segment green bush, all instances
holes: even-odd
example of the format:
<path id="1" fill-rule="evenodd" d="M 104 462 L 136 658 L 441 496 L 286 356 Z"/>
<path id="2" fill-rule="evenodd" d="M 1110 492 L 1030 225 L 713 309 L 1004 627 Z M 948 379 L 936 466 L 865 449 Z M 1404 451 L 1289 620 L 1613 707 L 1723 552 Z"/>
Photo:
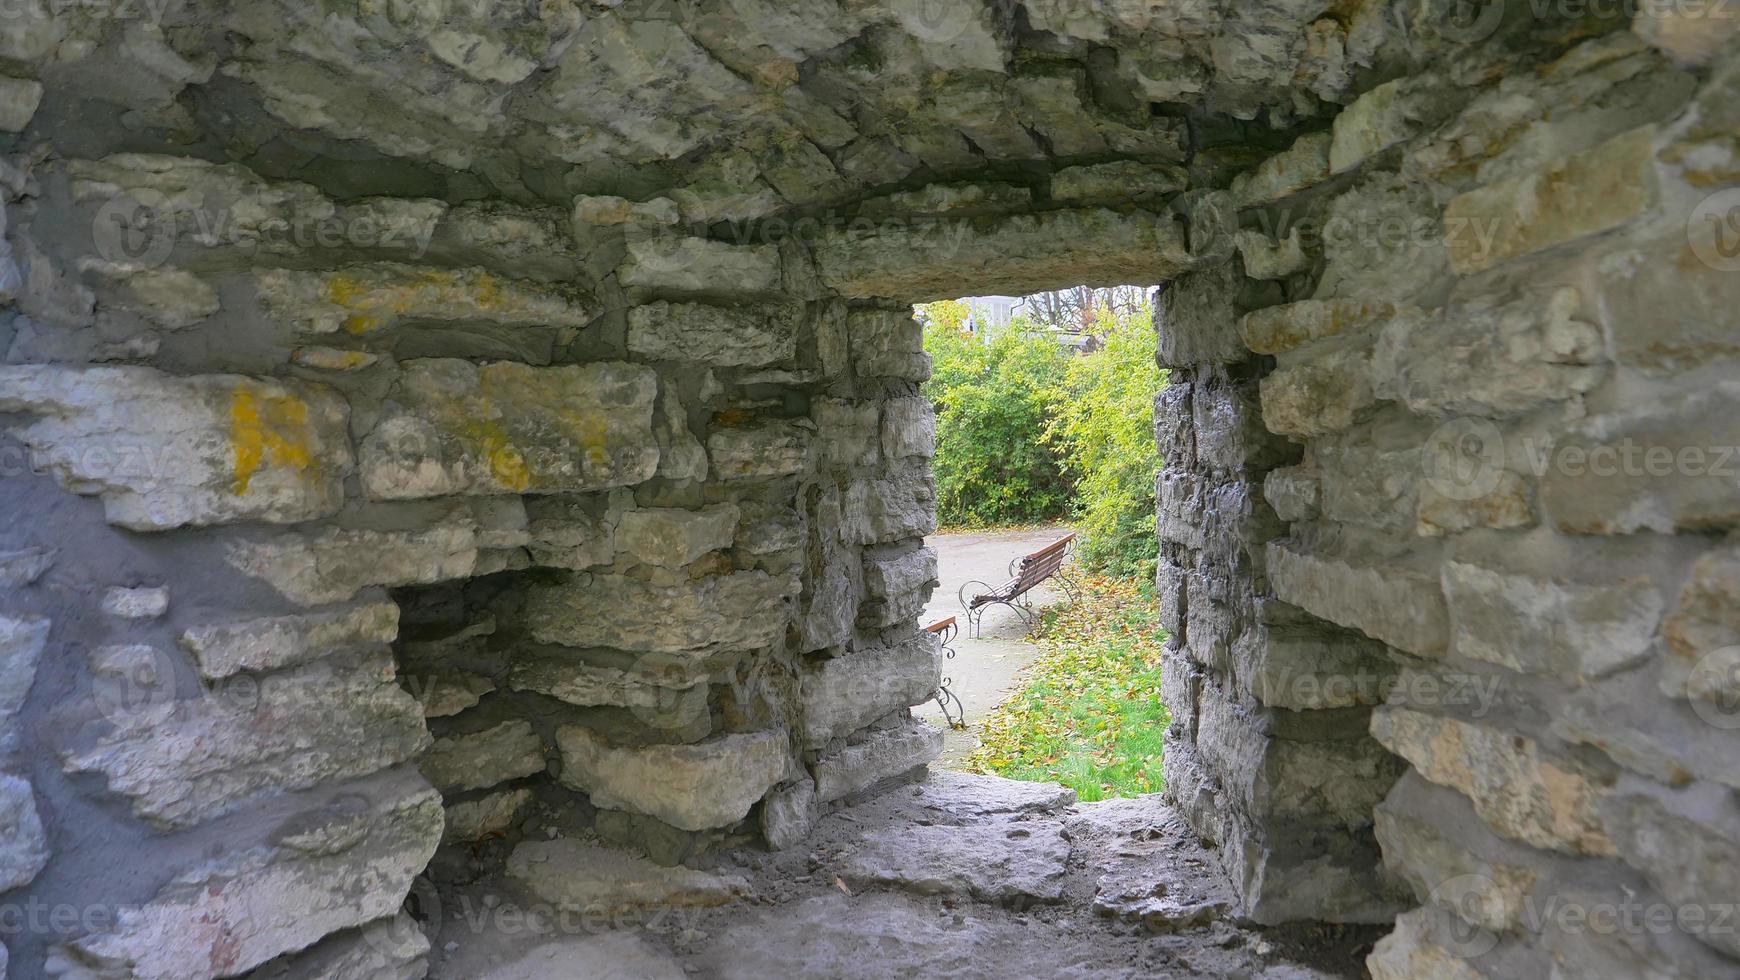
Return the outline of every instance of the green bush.
<path id="1" fill-rule="evenodd" d="M 937 411 L 938 446 L 935 461 L 939 519 L 944 525 L 974 527 L 1038 522 L 1071 517 L 1080 535 L 1079 558 L 1089 570 L 1119 577 L 1144 577 L 1155 556 L 1154 482 L 1159 463 L 1153 439 L 1153 401 L 1165 379 L 1155 364 L 1155 336 L 1148 308 L 1116 317 L 1107 306 L 1099 311 L 1100 349 L 1085 355 L 1074 355 L 1054 334 L 1020 318 L 990 341 L 961 331 L 969 311 L 963 303 L 948 301 L 919 308 L 935 368 L 925 390 Z"/>
<path id="2" fill-rule="evenodd" d="M 1047 439 L 1059 448 L 1075 487 L 1074 519 L 1080 537 L 1079 560 L 1091 570 L 1119 577 L 1146 577 L 1156 555 L 1155 484 L 1159 463 L 1153 432 L 1153 401 L 1165 380 L 1155 361 L 1156 338 L 1149 309 L 1115 320 L 1108 312 L 1099 317 L 1103 348 L 1069 361 L 1062 394 L 1054 400 L 1054 416 L 1047 429 Z"/>
<path id="3" fill-rule="evenodd" d="M 926 347 L 934 360 L 933 375 L 925 390 L 936 406 L 938 446 L 934 466 L 938 487 L 938 516 L 942 525 L 976 527 L 1048 521 L 1067 514 L 1072 489 L 1058 447 L 1045 438 L 1070 358 L 1052 338 L 1016 329 L 1007 330 L 991 342 L 963 333 L 948 309 L 960 304 L 933 304 L 927 312 Z"/>

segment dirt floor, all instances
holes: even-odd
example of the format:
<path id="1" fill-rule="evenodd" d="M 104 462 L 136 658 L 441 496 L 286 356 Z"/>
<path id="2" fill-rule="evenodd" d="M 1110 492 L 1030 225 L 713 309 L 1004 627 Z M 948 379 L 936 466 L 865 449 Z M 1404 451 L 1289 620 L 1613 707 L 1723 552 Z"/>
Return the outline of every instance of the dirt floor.
<path id="1" fill-rule="evenodd" d="M 943 664 L 950 688 L 963 704 L 967 727 L 964 731 L 947 730 L 943 757 L 935 765 L 940 768 L 954 768 L 978 743 L 978 732 L 987 713 L 1019 685 L 1018 673 L 1039 654 L 1037 648 L 1026 640 L 1029 625 L 1016 611 L 1002 605 L 986 608 L 980 638 L 971 638 L 958 593 L 972 579 L 998 586 L 1008 580 L 1011 560 L 1034 551 L 1070 532 L 1063 526 L 1031 530 L 971 532 L 931 535 L 925 542 L 938 552 L 940 585 L 924 611 L 921 623 L 926 625 L 953 615 L 959 618 L 961 630 L 953 645 L 956 656 Z M 1062 592 L 1049 582 L 1030 592 L 1031 605 L 1037 610 L 1062 599 Z M 947 728 L 941 711 L 934 703 L 914 708 L 914 713 L 939 728 Z"/>
<path id="2" fill-rule="evenodd" d="M 439 922 L 430 959 L 435 980 L 769 980 L 782 978 L 1097 978 L 1211 977 L 1282 978 L 1359 977 L 1361 960 L 1382 929 L 1329 926 L 1265 929 L 1238 920 L 1214 859 L 1156 797 L 1080 804 L 1062 787 L 935 770 L 920 782 L 895 787 L 823 817 L 806 844 L 776 854 L 750 848 L 720 855 L 703 871 L 661 869 L 645 863 L 602 872 L 595 842 L 560 838 L 522 842 L 504 871 L 430 897 L 425 912 Z M 633 910 L 657 892 L 677 902 L 716 906 Z M 563 910 L 556 898 L 585 895 L 591 911 Z"/>

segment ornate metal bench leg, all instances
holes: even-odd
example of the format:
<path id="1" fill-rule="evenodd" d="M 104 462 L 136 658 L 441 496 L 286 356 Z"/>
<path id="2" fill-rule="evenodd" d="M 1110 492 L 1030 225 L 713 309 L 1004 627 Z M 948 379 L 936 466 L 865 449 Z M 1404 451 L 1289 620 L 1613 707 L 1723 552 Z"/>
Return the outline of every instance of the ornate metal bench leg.
<path id="1" fill-rule="evenodd" d="M 933 699 L 938 706 L 950 728 L 954 730 L 965 730 L 964 706 L 958 697 L 948 688 L 950 678 L 944 678 L 942 683 L 934 694 Z"/>

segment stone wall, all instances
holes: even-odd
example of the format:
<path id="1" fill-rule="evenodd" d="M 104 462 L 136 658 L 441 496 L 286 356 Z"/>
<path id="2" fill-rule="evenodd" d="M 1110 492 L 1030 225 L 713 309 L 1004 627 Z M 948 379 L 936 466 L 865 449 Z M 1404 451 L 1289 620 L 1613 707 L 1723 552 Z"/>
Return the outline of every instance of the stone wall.
<path id="1" fill-rule="evenodd" d="M 925 764 L 940 741 L 906 711 L 937 684 L 936 650 L 915 625 L 935 578 L 931 422 L 914 300 L 1076 285 L 1157 282 L 1167 390 L 1157 406 L 1160 612 L 1169 631 L 1167 793 L 1200 835 L 1213 839 L 1251 919 L 1398 922 L 1369 962 L 1376 976 L 1727 975 L 1740 951 L 1728 926 L 1740 838 L 1732 764 L 1736 485 L 1732 475 L 1735 18 L 1492 3 L 1471 23 L 1445 3 L 1148 5 L 1028 0 L 354 5 L 186 0 L 182 4 L 22 5 L 0 43 L 0 507 L 0 787 L 0 962 L 22 977 L 421 976 L 426 942 L 402 906 L 426 881 L 499 867 L 508 847 L 557 823 L 676 863 L 736 843 L 795 844 L 815 814 Z M 1667 911 L 1672 927 L 1586 925 Z"/>
<path id="2" fill-rule="evenodd" d="M 1162 293 L 1161 351 L 1174 383 L 1157 401 L 1157 436 L 1167 463 L 1159 482 L 1160 590 L 1169 643 L 1167 792 L 1201 834 L 1220 841 L 1223 861 L 1259 921 L 1314 915 L 1377 922 L 1410 905 L 1368 962 L 1375 977 L 1726 976 L 1736 972 L 1733 797 L 1733 543 L 1725 539 L 1740 515 L 1731 426 L 1736 282 L 1732 251 L 1732 107 L 1739 59 L 1692 35 L 1692 23 L 1641 17 L 1634 29 L 1537 47 L 1541 21 L 1506 22 L 1425 72 L 1366 90 L 1331 122 L 1234 181 L 1214 202 L 1233 245 L 1222 267 L 1185 276 Z"/>

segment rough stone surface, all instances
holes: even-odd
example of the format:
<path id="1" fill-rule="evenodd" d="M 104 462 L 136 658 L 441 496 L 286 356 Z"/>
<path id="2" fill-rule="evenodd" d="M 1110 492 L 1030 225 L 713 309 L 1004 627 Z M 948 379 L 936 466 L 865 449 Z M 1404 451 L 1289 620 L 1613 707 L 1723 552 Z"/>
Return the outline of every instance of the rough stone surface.
<path id="1" fill-rule="evenodd" d="M 871 732 L 862 742 L 845 746 L 817 761 L 814 767 L 818 802 L 829 802 L 866 790 L 884 780 L 906 773 L 935 759 L 942 751 L 942 732 L 919 721 L 912 725 Z"/>
<path id="2" fill-rule="evenodd" d="M 665 868 L 641 858 L 576 839 L 559 839 L 551 841 L 529 842 L 516 847 L 508 863 L 508 874 L 543 900 L 564 908 L 610 913 L 639 908 L 720 905 L 731 901 L 747 891 L 747 884 L 741 877 L 716 875 L 684 868 Z"/>
<path id="3" fill-rule="evenodd" d="M 509 721 L 481 732 L 437 738 L 420 759 L 419 768 L 434 786 L 446 793 L 486 788 L 508 780 L 543 771 L 546 765 L 542 742 L 528 721 Z"/>
<path id="4" fill-rule="evenodd" d="M 275 670 L 320 658 L 339 650 L 391 642 L 398 636 L 399 607 L 392 603 L 374 603 L 339 612 L 320 612 L 190 627 L 181 635 L 180 645 L 195 656 L 203 676 L 213 681 L 244 671 Z"/>
<path id="5" fill-rule="evenodd" d="M 0 773 L 0 814 L 9 830 L 0 848 L 0 889 L 10 890 L 29 884 L 48 862 L 50 855 L 47 839 L 35 802 L 30 782 L 17 776 Z"/>
<path id="6" fill-rule="evenodd" d="M 633 308 L 629 313 L 629 351 L 653 360 L 693 361 L 712 366 L 769 366 L 790 360 L 795 355 L 796 333 L 791 312 L 784 310 L 755 310 L 741 311 L 728 307 L 688 303 L 658 303 Z"/>
<path id="7" fill-rule="evenodd" d="M 697 511 L 662 508 L 632 510 L 622 515 L 617 524 L 615 541 L 618 551 L 648 564 L 674 568 L 690 564 L 709 552 L 729 547 L 734 539 L 739 520 L 739 509 L 733 504 L 719 504 Z"/>
<path id="8" fill-rule="evenodd" d="M 433 359 L 408 362 L 388 398 L 390 407 L 360 444 L 360 470 L 366 494 L 377 499 L 400 499 L 470 493 L 542 493 L 601 489 L 643 482 L 656 472 L 660 452 L 652 428 L 657 376 L 645 367 L 620 363 L 537 368 L 505 362 L 477 365 L 461 360 Z"/>
<path id="9" fill-rule="evenodd" d="M 0 369 L 0 411 L 26 413 L 31 420 L 13 431 L 31 447 L 35 460 L 71 490 L 101 496 L 110 523 L 137 530 L 156 530 L 245 519 L 290 523 L 330 515 L 343 503 L 342 482 L 352 466 L 343 401 L 327 390 L 313 385 L 217 375 L 177 378 L 147 368 L 16 365 Z"/>
<path id="10" fill-rule="evenodd" d="M 782 636 L 788 593 L 787 583 L 762 571 L 747 571 L 670 586 L 661 586 L 621 576 L 598 574 L 566 584 L 537 589 L 527 597 L 526 621 L 534 637 L 541 642 L 583 647 L 592 646 L 667 653 L 723 648 L 751 649 L 771 644 Z"/>
<path id="11" fill-rule="evenodd" d="M 858 650 L 807 667 L 802 675 L 799 697 L 805 742 L 812 748 L 820 748 L 836 737 L 844 737 L 892 711 L 925 702 L 935 693 L 942 679 L 936 640 L 927 634 L 918 634 L 895 646 L 873 650 Z"/>
<path id="12" fill-rule="evenodd" d="M 725 735 L 694 745 L 651 745 L 642 747 L 615 745 L 583 727 L 568 726 L 557 731 L 557 742 L 563 759 L 562 783 L 589 794 L 596 806 L 625 809 L 654 816 L 681 829 L 697 831 L 732 825 L 748 814 L 750 807 L 780 780 L 786 770 L 788 749 L 782 732 Z"/>
<path id="13" fill-rule="evenodd" d="M 967 895 L 990 902 L 1059 901 L 1070 847 L 1058 823 L 1011 821 L 966 827 L 912 826 L 869 836 L 846 860 L 843 869 L 847 881 L 858 884 L 891 885 L 919 893 Z"/>

